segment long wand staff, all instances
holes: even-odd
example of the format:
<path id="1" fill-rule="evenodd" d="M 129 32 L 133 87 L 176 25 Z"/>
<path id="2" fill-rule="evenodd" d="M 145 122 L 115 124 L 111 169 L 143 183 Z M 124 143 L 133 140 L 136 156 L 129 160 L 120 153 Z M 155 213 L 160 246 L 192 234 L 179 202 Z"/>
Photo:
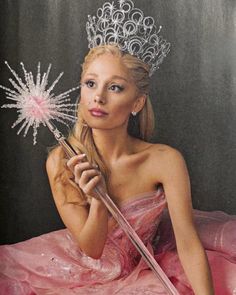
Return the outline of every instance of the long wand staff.
<path id="1" fill-rule="evenodd" d="M 16 102 L 16 104 L 6 104 L 1 107 L 8 108 L 17 108 L 20 114 L 19 117 L 12 127 L 13 127 L 22 122 L 22 125 L 18 132 L 18 134 L 25 128 L 24 137 L 27 134 L 29 127 L 33 126 L 34 132 L 34 144 L 36 144 L 37 129 L 40 123 L 48 127 L 53 134 L 55 138 L 62 147 L 69 159 L 77 154 L 73 148 L 56 127 L 50 120 L 54 119 L 60 122 L 64 123 L 63 119 L 73 121 L 73 116 L 67 113 L 71 112 L 71 108 L 74 104 L 69 103 L 68 94 L 80 87 L 75 87 L 64 93 L 57 96 L 50 95 L 50 93 L 63 74 L 62 72 L 47 91 L 45 89 L 51 66 L 50 64 L 48 70 L 43 76 L 41 82 L 40 63 L 38 65 L 38 72 L 35 84 L 32 73 L 27 73 L 24 67 L 23 63 L 21 63 L 25 76 L 26 83 L 25 85 L 13 69 L 6 63 L 8 67 L 16 79 L 19 85 L 17 85 L 12 79 L 8 79 L 18 92 L 15 91 L 0 85 L 0 87 L 6 90 L 7 98 Z M 107 193 L 106 193 L 97 185 L 94 190 L 100 197 L 110 212 L 136 248 L 170 295 L 179 295 L 179 293 L 151 254 L 137 234 Z"/>

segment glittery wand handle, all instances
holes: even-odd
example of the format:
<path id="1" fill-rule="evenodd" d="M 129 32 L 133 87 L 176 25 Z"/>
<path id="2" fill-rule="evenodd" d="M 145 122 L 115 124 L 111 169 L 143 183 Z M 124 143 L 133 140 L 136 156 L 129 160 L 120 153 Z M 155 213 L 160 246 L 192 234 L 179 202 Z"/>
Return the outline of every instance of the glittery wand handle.
<path id="1" fill-rule="evenodd" d="M 58 130 L 54 124 L 48 121 L 45 122 L 45 123 L 49 129 L 53 134 L 55 138 L 63 148 L 65 153 L 66 153 L 67 157 L 70 158 L 78 154 L 76 152 L 70 144 L 65 138 L 62 133 Z"/>
<path id="2" fill-rule="evenodd" d="M 94 190 L 98 194 L 105 205 L 110 212 L 126 234 L 143 258 L 163 285 L 168 293 L 172 295 L 179 295 L 179 293 L 164 272 L 158 264 L 152 255 L 146 247 L 135 231 L 122 214 L 119 209 L 111 199 L 107 193 L 103 192 L 103 190 L 97 185 Z M 64 150 L 69 159 L 70 158 L 78 154 L 76 152 L 73 148 L 58 129 L 56 128 L 54 124 L 47 121 L 46 124 Z"/>

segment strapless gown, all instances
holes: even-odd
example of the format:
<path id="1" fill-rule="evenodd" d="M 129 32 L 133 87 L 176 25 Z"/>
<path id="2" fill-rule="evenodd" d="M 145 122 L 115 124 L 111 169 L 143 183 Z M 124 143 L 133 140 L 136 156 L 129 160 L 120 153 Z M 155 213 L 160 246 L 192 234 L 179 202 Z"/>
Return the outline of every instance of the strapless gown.
<path id="1" fill-rule="evenodd" d="M 44 295 L 67 295 L 76 294 L 87 295 L 91 294 L 110 295 L 114 294 L 123 295 L 149 295 L 156 294 L 163 295 L 167 294 L 164 288 L 146 264 L 120 227 L 116 225 L 108 235 L 103 254 L 100 259 L 93 259 L 85 255 L 78 247 L 70 232 L 66 229 L 57 230 L 28 240 L 10 245 L 0 245 L 0 295 L 31 295 L 35 294 Z M 178 258 L 171 224 L 166 207 L 166 200 L 163 188 L 161 186 L 155 191 L 138 195 L 120 205 L 120 210 L 131 224 L 169 278 L 182 295 L 189 295 L 193 293 Z M 194 210 L 196 224 L 210 263 L 217 295 L 236 295 L 236 216 L 231 216 L 221 212 L 206 212 Z"/>

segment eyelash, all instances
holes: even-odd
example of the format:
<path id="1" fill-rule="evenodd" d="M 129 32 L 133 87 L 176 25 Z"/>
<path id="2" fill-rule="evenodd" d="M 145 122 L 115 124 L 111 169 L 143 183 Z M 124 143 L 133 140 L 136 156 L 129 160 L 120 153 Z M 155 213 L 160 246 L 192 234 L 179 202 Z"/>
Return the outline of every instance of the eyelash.
<path id="1" fill-rule="evenodd" d="M 120 92 L 124 90 L 124 87 L 117 84 L 113 84 L 108 88 L 114 87 L 118 88 L 118 90 L 114 90 L 114 92 Z M 95 81 L 92 80 L 88 80 L 83 83 L 89 88 L 91 88 L 94 87 L 90 85 L 89 87 L 89 85 L 91 82 L 95 84 Z"/>

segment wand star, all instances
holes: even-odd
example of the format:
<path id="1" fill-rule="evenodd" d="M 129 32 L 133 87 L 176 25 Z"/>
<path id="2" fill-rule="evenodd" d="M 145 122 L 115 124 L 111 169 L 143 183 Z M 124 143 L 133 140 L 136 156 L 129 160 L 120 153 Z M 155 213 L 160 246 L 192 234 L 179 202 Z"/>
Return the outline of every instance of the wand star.
<path id="1" fill-rule="evenodd" d="M 17 108 L 18 118 L 11 127 L 13 128 L 19 124 L 22 124 L 17 133 L 18 135 L 24 129 L 24 136 L 26 136 L 31 126 L 33 129 L 33 143 L 36 144 L 37 130 L 42 123 L 45 127 L 50 120 L 55 120 L 68 126 L 68 125 L 65 121 L 75 122 L 77 118 L 73 113 L 76 105 L 70 102 L 69 94 L 81 87 L 79 86 L 72 88 L 67 91 L 56 96 L 52 93 L 52 91 L 64 73 L 62 71 L 56 79 L 48 89 L 46 89 L 48 82 L 48 78 L 51 68 L 51 64 L 49 64 L 47 71 L 41 77 L 40 66 L 40 61 L 38 64 L 37 69 L 37 73 L 35 81 L 32 72 L 27 72 L 23 63 L 20 63 L 24 73 L 25 83 L 10 66 L 7 62 L 5 62 L 15 79 L 8 79 L 13 86 L 13 90 L 1 85 L 0 88 L 4 89 L 6 93 L 6 98 L 16 103 L 5 104 L 0 107 L 5 108 Z"/>

